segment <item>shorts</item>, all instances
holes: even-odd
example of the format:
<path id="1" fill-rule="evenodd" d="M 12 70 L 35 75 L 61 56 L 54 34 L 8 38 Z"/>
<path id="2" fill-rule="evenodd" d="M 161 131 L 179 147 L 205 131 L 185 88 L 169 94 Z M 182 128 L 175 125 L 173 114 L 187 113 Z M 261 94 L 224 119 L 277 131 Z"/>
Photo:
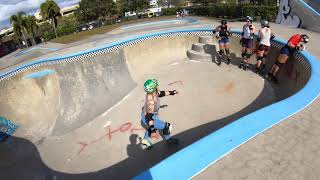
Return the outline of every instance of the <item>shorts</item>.
<path id="1" fill-rule="evenodd" d="M 271 46 L 265 46 L 267 45 L 260 44 L 258 47 L 259 52 L 260 51 L 264 51 L 265 53 L 269 51 L 270 47 Z"/>
<path id="2" fill-rule="evenodd" d="M 252 39 L 247 39 L 243 38 L 242 43 L 242 47 L 250 48 L 250 50 L 253 46 L 253 44 L 254 40 Z"/>
<path id="3" fill-rule="evenodd" d="M 222 44 L 223 45 L 224 44 L 228 44 L 229 42 L 229 38 L 225 37 L 227 38 L 222 38 L 218 41 L 219 45 Z"/>
<path id="4" fill-rule="evenodd" d="M 280 49 L 280 54 L 285 54 L 283 55 L 291 56 L 293 53 L 294 51 L 288 46 L 286 45 Z"/>

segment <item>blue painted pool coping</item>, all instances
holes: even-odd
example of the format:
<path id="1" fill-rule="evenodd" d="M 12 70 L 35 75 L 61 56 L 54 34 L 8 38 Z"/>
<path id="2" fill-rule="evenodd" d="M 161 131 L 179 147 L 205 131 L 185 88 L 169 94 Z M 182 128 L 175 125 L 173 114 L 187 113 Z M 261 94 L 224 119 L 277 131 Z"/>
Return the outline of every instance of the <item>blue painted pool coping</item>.
<path id="1" fill-rule="evenodd" d="M 183 19 L 178 19 L 166 20 L 162 20 L 154 22 L 146 22 L 133 25 L 126 25 L 121 27 L 121 29 L 126 29 L 135 28 L 143 26 L 153 25 L 158 24 L 168 23 L 177 22 L 186 21 L 192 23 L 196 23 L 198 20 L 190 18 L 181 18 Z"/>
<path id="2" fill-rule="evenodd" d="M 55 51 L 60 49 L 56 48 L 50 48 L 38 47 L 34 47 L 26 50 L 23 50 L 16 54 L 15 57 L 17 57 L 25 54 L 31 51 L 38 49 L 46 50 Z"/>
<path id="3" fill-rule="evenodd" d="M 268 106 L 245 116 L 199 140 L 174 154 L 134 178 L 135 180 L 146 179 L 189 179 L 195 176 L 220 159 L 241 145 L 275 125 L 297 113 L 313 102 L 319 95 L 320 91 L 320 62 L 312 55 L 305 51 L 300 54 L 311 64 L 311 75 L 309 80 L 303 88 L 295 94 L 286 99 Z M 285 44 L 287 42 L 277 37 L 275 41 Z"/>
<path id="4" fill-rule="evenodd" d="M 318 16 L 320 16 L 319 12 L 318 12 L 312 7 L 302 0 L 299 0 L 300 4 L 301 3 L 307 8 L 311 11 Z"/>
<path id="5" fill-rule="evenodd" d="M 47 70 L 38 71 L 24 76 L 22 79 L 27 79 L 32 78 L 34 79 L 41 78 L 48 75 L 56 73 L 55 72 L 54 70 L 50 70 L 46 69 Z"/>
<path id="6" fill-rule="evenodd" d="M 133 179 L 188 179 L 196 175 L 215 162 L 252 138 L 275 125 L 300 111 L 314 101 L 318 96 L 320 92 L 320 78 L 320 62 L 313 56 L 306 51 L 299 53 L 311 64 L 311 75 L 309 80 L 303 88 L 295 94 L 286 99 L 268 106 L 243 117 L 232 123 L 214 132 L 174 154 L 156 165 L 137 176 Z M 174 33 L 193 32 L 211 32 L 212 28 L 200 28 L 163 31 L 137 36 L 120 41 L 111 43 L 89 50 L 65 56 L 40 60 L 17 67 L 10 71 L 1 74 L 0 77 L 2 77 L 19 70 L 33 65 L 46 62 L 57 61 L 113 47 L 125 44 L 129 42 L 161 35 Z M 277 37 L 275 41 L 283 44 L 287 42 Z M 239 33 L 238 29 L 233 31 Z"/>

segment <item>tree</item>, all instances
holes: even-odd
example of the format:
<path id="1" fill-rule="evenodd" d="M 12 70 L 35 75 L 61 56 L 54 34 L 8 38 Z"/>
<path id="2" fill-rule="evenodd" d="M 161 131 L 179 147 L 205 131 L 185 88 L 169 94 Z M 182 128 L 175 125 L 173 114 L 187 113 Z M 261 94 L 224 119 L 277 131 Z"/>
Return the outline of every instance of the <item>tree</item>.
<path id="1" fill-rule="evenodd" d="M 79 4 L 79 8 L 77 9 L 75 14 L 76 14 L 77 19 L 81 22 L 87 22 L 99 19 L 102 19 L 106 17 L 110 17 L 112 15 L 116 13 L 116 5 L 114 1 L 112 0 L 81 0 Z"/>
<path id="2" fill-rule="evenodd" d="M 56 30 L 57 22 L 57 16 L 61 15 L 60 14 L 60 8 L 56 3 L 55 1 L 51 0 L 46 0 L 45 2 L 40 5 L 40 13 L 44 21 L 45 20 L 50 20 L 54 30 L 56 38 L 58 37 L 57 34 Z"/>
<path id="3" fill-rule="evenodd" d="M 34 37 L 35 39 L 35 32 L 38 31 L 38 25 L 37 25 L 35 16 L 29 16 L 31 15 L 25 17 L 26 26 L 26 30 L 30 35 L 31 33 L 32 44 L 35 45 L 36 43 Z"/>
<path id="4" fill-rule="evenodd" d="M 19 12 L 15 15 L 13 15 L 10 17 L 10 21 L 13 27 L 14 32 L 17 37 L 21 37 L 21 35 L 23 39 L 27 46 L 28 48 L 28 44 L 25 36 L 27 24 L 26 26 L 26 18 L 25 20 L 26 13 L 24 12 Z"/>
<path id="5" fill-rule="evenodd" d="M 150 4 L 149 0 L 132 0 L 130 4 L 130 8 L 131 10 L 136 12 L 145 10 L 145 9 L 149 8 Z"/>

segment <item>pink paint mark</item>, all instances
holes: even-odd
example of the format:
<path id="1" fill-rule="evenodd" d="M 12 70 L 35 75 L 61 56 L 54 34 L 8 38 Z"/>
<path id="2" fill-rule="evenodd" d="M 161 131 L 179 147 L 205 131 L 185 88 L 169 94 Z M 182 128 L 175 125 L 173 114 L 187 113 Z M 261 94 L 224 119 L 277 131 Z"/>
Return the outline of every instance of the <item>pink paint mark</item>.
<path id="1" fill-rule="evenodd" d="M 131 134 L 132 134 L 136 131 L 144 131 L 146 129 L 140 128 L 133 128 L 130 130 Z"/>
<path id="2" fill-rule="evenodd" d="M 132 125 L 132 123 L 130 122 L 128 122 L 120 126 L 120 128 L 119 128 L 121 132 L 124 132 L 130 129 L 131 129 Z"/>
<path id="3" fill-rule="evenodd" d="M 183 86 L 184 86 L 184 85 L 183 81 L 179 80 L 180 81 L 175 81 L 173 82 L 168 84 L 168 85 L 179 84 Z"/>
<path id="4" fill-rule="evenodd" d="M 81 147 L 79 151 L 78 152 L 79 155 L 83 150 L 84 152 L 84 150 L 89 144 L 82 142 L 78 142 L 78 145 L 79 143 Z"/>
<path id="5" fill-rule="evenodd" d="M 111 127 L 109 126 L 105 127 L 107 128 L 107 133 L 104 135 L 107 136 L 110 141 L 112 140 L 112 134 L 116 133 L 116 132 L 120 130 L 118 129 L 117 129 L 113 131 L 111 131 Z"/>

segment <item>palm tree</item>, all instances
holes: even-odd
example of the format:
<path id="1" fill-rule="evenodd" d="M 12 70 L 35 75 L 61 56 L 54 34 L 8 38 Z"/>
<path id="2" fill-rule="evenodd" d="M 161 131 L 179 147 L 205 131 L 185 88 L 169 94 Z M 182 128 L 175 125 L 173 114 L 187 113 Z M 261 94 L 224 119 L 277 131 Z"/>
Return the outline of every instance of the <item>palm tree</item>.
<path id="1" fill-rule="evenodd" d="M 38 29 L 38 25 L 37 25 L 35 16 L 30 16 L 30 15 L 26 17 L 25 16 L 26 25 L 26 29 L 29 34 L 31 34 L 32 44 L 35 45 L 36 43 L 34 38 L 35 36 L 35 31 L 39 30 Z"/>
<path id="2" fill-rule="evenodd" d="M 19 12 L 15 15 L 13 15 L 10 17 L 10 21 L 13 27 L 14 32 L 17 37 L 21 37 L 22 36 L 24 41 L 25 41 L 27 46 L 28 48 L 28 43 L 27 43 L 25 35 L 26 29 L 26 24 L 25 17 L 26 13 L 24 12 Z"/>
<path id="3" fill-rule="evenodd" d="M 55 1 L 51 0 L 46 0 L 45 2 L 40 5 L 40 13 L 43 19 L 44 20 L 48 20 L 49 18 L 53 26 L 54 31 L 57 39 L 57 36 L 58 38 L 56 30 L 57 20 L 57 16 L 61 15 L 60 14 L 60 8 L 56 3 Z"/>

